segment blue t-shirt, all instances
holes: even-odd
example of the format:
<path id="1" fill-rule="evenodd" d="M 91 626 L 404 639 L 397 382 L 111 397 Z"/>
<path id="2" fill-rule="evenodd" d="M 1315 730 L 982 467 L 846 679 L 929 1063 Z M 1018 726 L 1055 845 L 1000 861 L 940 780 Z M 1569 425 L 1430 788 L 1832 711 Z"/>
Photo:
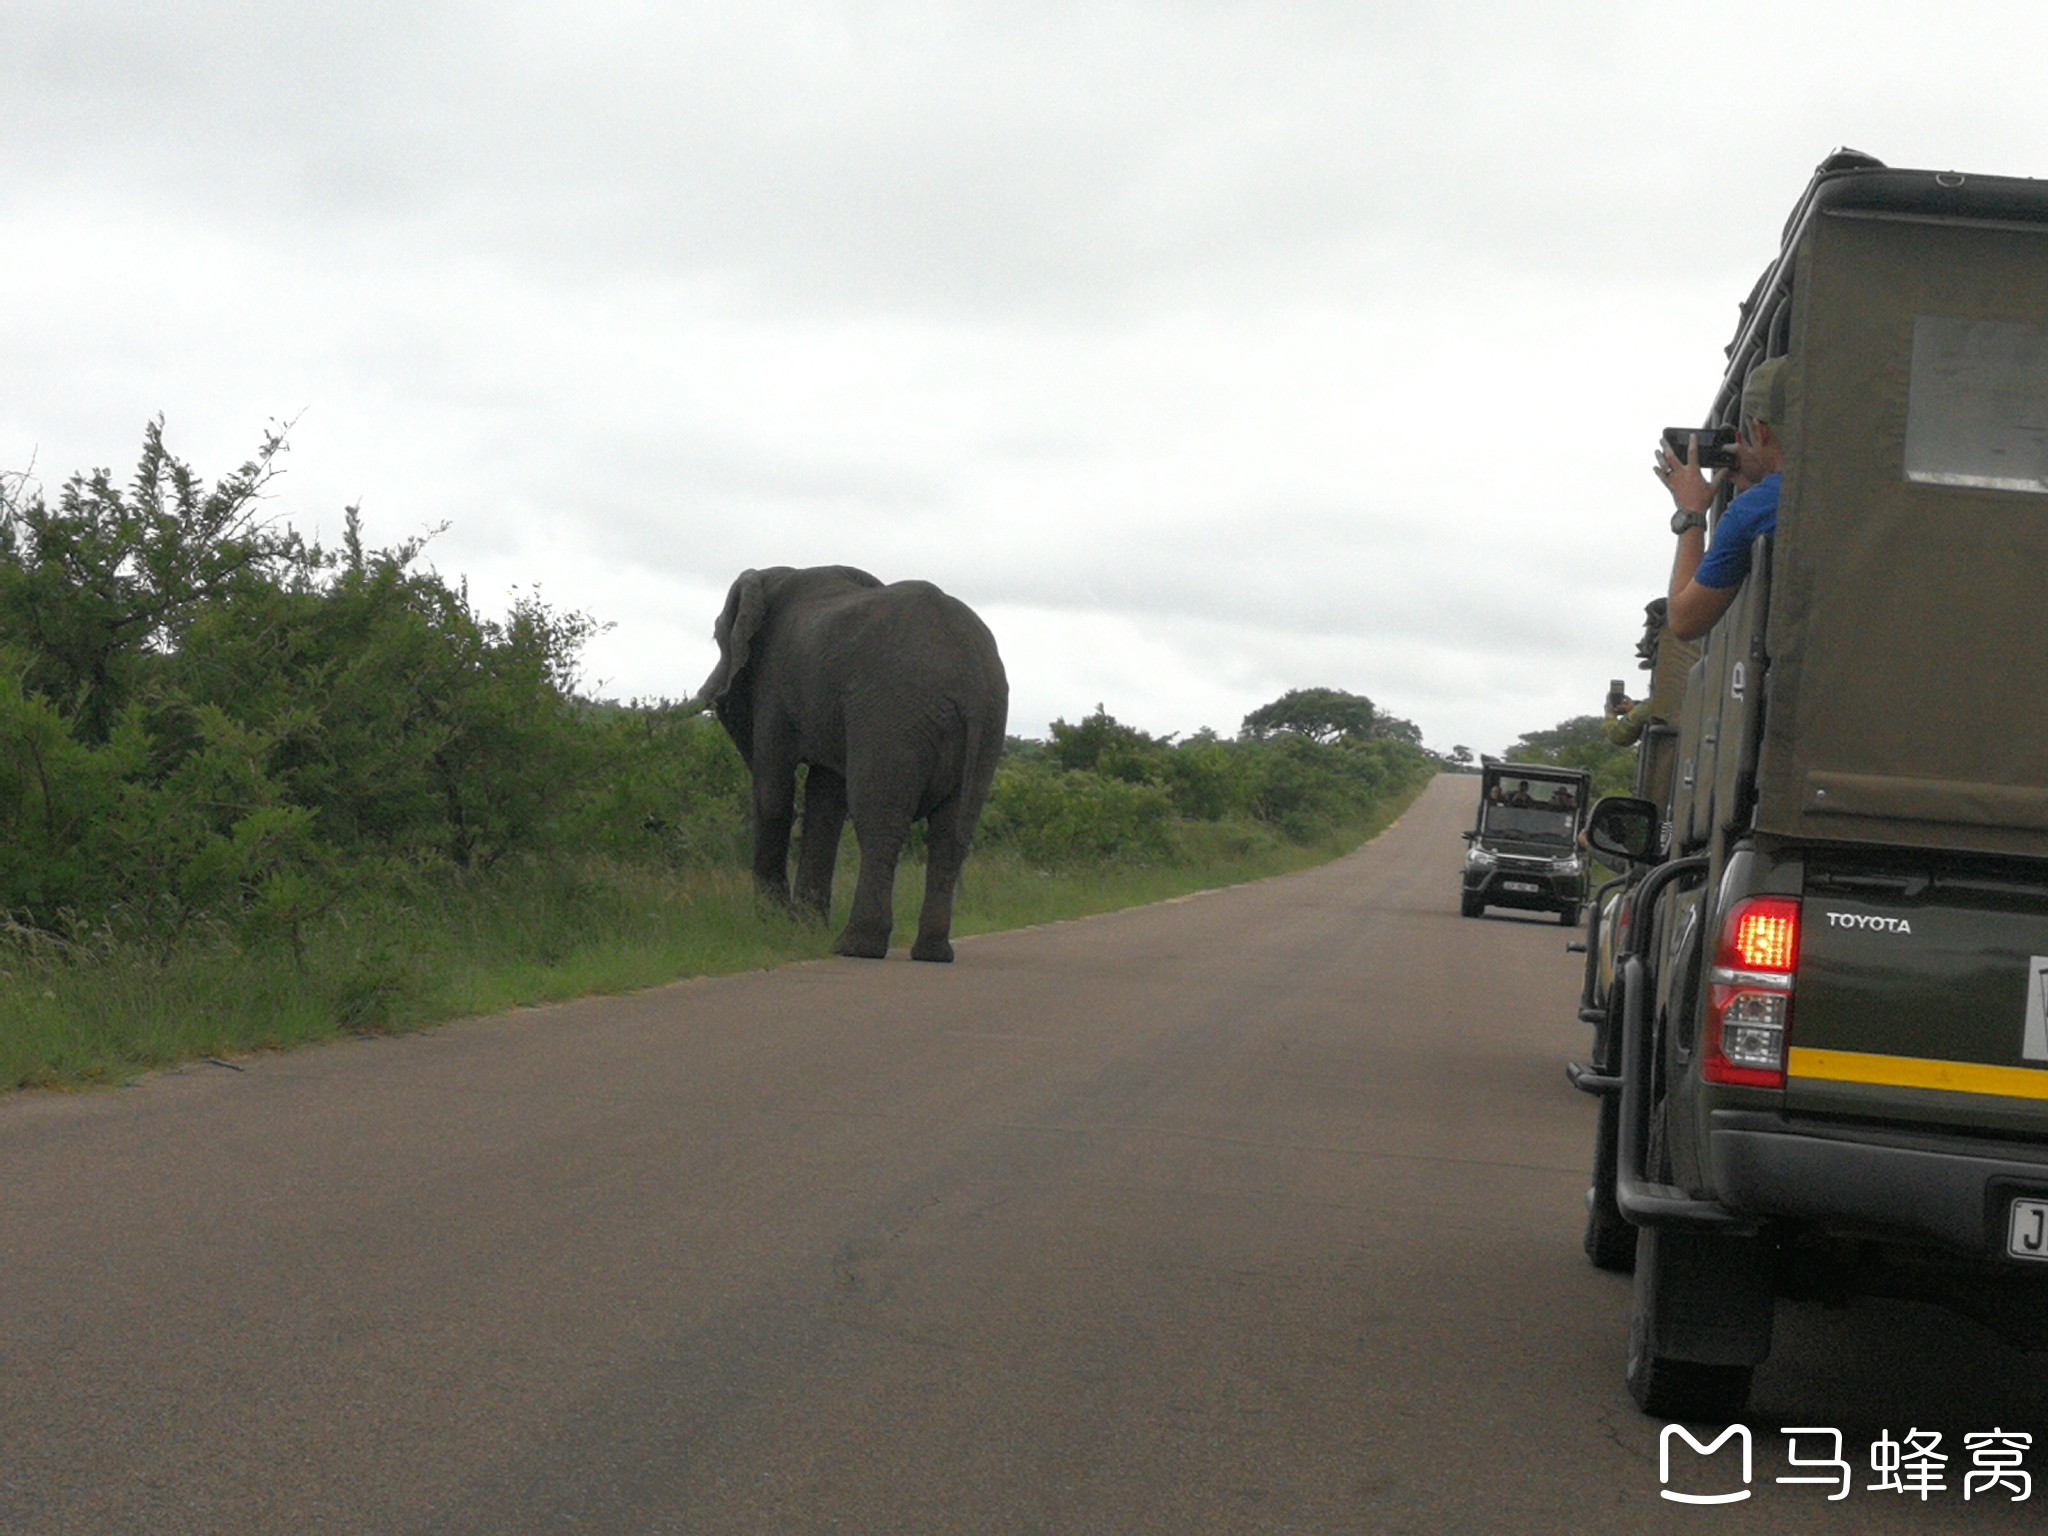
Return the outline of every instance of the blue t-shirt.
<path id="1" fill-rule="evenodd" d="M 1756 539 L 1774 533 L 1779 503 L 1781 476 L 1775 472 L 1732 500 L 1713 529 L 1712 543 L 1693 577 L 1700 586 L 1721 590 L 1738 587 L 1751 568 L 1751 547 Z"/>

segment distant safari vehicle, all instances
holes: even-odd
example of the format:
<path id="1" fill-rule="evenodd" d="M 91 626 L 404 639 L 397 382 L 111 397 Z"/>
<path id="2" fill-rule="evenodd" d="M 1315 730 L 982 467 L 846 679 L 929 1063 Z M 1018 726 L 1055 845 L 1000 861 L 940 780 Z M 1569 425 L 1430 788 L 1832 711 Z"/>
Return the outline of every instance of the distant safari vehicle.
<path id="1" fill-rule="evenodd" d="M 1558 913 L 1564 926 L 1577 926 L 1587 893 L 1587 862 L 1577 840 L 1588 809 L 1591 779 L 1588 771 L 1541 764 L 1487 762 L 1480 776 L 1480 796 L 1474 827 L 1462 834 L 1468 845 L 1461 884 L 1461 912 L 1467 918 L 1480 916 L 1489 905 Z"/>
<path id="2" fill-rule="evenodd" d="M 1598 1029 L 1592 1061 L 1570 1075 L 1602 1099 L 1587 1238 L 1595 1262 L 1635 1269 L 1626 1379 L 1640 1407 L 1663 1417 L 1723 1421 L 1742 1411 L 1754 1369 L 1771 1349 L 1776 1298 L 1887 1295 L 1944 1303 L 2033 1346 L 2048 1345 L 2048 629 L 2048 182 L 1902 170 L 1848 152 L 1825 161 L 1792 214 L 1780 252 L 1746 302 L 1705 426 L 1734 426 L 1746 375 L 1766 358 L 1786 358 L 1788 451 L 1777 525 L 1692 670 L 1675 734 L 1644 742 L 1666 762 L 1641 796 L 1602 801 L 1585 831 L 1591 846 L 1635 865 L 1611 943 L 1612 981 L 1589 956 L 1586 1012 Z"/>

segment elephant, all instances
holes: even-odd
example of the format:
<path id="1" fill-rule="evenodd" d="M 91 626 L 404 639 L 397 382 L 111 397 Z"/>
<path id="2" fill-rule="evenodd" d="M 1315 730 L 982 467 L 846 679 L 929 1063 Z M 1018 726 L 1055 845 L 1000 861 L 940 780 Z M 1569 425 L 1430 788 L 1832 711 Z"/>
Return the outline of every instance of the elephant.
<path id="1" fill-rule="evenodd" d="M 764 898 L 791 905 L 788 865 L 798 765 L 808 765 L 793 904 L 828 918 L 838 846 L 850 813 L 859 850 L 859 874 L 850 918 L 832 946 L 839 955 L 882 959 L 890 946 L 896 868 L 911 825 L 922 819 L 928 832 L 926 888 L 912 959 L 952 961 L 951 925 L 955 889 L 1005 743 L 1009 687 L 993 634 L 971 609 L 927 581 L 883 582 L 854 567 L 748 569 L 735 580 L 714 629 L 719 662 L 693 701 L 714 711 L 752 773 L 753 876 Z"/>

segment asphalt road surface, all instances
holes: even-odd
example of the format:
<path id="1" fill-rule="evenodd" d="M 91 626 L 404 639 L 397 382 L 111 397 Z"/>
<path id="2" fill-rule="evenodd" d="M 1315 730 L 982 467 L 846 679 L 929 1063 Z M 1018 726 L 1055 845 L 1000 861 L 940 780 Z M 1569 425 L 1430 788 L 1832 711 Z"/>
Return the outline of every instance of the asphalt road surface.
<path id="1" fill-rule="evenodd" d="M 963 942 L 953 967 L 837 960 L 156 1077 L 126 1091 L 0 1101 L 0 1533 L 964 1533 L 1888 1531 L 2039 1529 L 2048 1489 L 1963 1493 L 1968 1431 L 2030 1432 L 2029 1472 L 2048 1471 L 2043 1364 L 1947 1314 L 1907 1306 L 1781 1307 L 1777 1351 L 1757 1382 L 1750 1482 L 1732 1441 L 1710 1459 L 1674 1444 L 1672 1487 L 1753 1496 L 1711 1509 L 1660 1500 L 1659 1425 L 1636 1414 L 1621 1383 L 1629 1282 L 1590 1270 L 1578 1249 L 1593 1104 L 1568 1089 L 1560 1067 L 1586 1043 L 1563 929 L 1533 916 L 1460 920 L 1454 892 L 1472 780 L 1443 779 L 1376 844 L 1321 871 L 1098 919 Z M 1940 1428 L 1943 1492 L 1870 1492 L 1872 1439 Z M 1853 1491 L 1790 1483 L 1783 1426 L 1841 1429 Z"/>

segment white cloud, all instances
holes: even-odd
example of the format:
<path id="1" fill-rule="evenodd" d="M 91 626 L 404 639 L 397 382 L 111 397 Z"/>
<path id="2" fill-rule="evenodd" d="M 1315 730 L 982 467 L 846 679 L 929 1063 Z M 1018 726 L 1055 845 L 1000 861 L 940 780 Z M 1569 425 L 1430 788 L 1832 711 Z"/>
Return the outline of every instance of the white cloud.
<path id="1" fill-rule="evenodd" d="M 0 338 L 20 386 L 0 402 L 0 465 L 34 463 L 45 480 L 133 455 L 144 419 L 162 410 L 173 447 L 210 476 L 241 462 L 270 418 L 297 416 L 279 507 L 331 537 L 352 500 L 380 543 L 448 521 L 430 556 L 489 605 L 520 586 L 612 622 L 588 668 L 614 694 L 687 694 L 709 669 L 709 625 L 730 577 L 745 566 L 839 562 L 940 581 L 990 617 L 1012 666 L 1019 731 L 1102 704 L 1154 732 L 1223 728 L 1290 686 L 1347 686 L 1422 724 L 1431 743 L 1493 750 L 1524 730 L 1592 709 L 1629 654 L 1670 552 L 1646 455 L 1657 428 L 1705 408 L 1736 311 L 1814 161 L 1844 139 L 1903 164 L 2048 172 L 2033 75 L 2048 21 L 2030 4 L 1664 8 L 1474 0 L 1400 10 L 1329 3 L 915 3 L 911 0 L 477 6 L 387 0 L 341 8 L 130 0 L 21 0 L 0 17 L 0 47 L 13 65 Z"/>

